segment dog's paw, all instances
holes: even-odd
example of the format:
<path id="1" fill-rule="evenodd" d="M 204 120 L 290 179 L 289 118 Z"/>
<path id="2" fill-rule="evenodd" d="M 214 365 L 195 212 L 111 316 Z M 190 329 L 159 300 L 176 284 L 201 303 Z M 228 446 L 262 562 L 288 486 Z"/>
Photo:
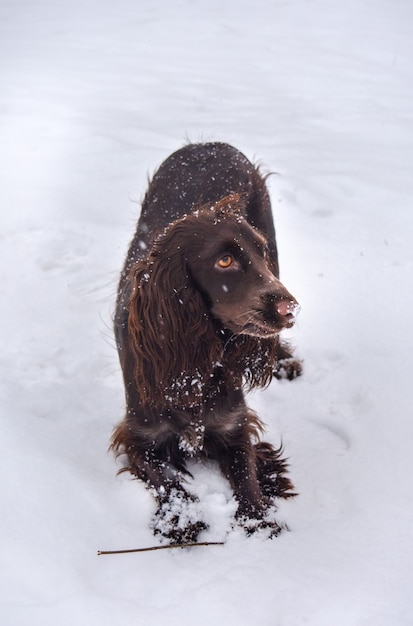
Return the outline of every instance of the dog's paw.
<path id="1" fill-rule="evenodd" d="M 175 489 L 168 494 L 168 498 L 160 502 L 159 506 L 151 523 L 151 527 L 155 535 L 159 535 L 173 544 L 180 544 L 196 542 L 201 531 L 206 530 L 209 526 L 202 520 L 202 516 L 197 499 L 186 492 Z"/>
<path id="2" fill-rule="evenodd" d="M 277 522 L 275 518 L 275 507 L 270 507 L 266 512 L 264 516 L 258 519 L 241 516 L 237 518 L 238 525 L 242 528 L 247 536 L 251 536 L 257 533 L 259 533 L 270 539 L 277 537 L 281 532 L 289 530 L 286 524 Z"/>
<path id="3" fill-rule="evenodd" d="M 290 358 L 286 358 L 277 362 L 276 367 L 274 371 L 274 377 L 279 380 L 283 379 L 292 380 L 302 375 L 303 369 L 303 361 L 298 359 Z"/>

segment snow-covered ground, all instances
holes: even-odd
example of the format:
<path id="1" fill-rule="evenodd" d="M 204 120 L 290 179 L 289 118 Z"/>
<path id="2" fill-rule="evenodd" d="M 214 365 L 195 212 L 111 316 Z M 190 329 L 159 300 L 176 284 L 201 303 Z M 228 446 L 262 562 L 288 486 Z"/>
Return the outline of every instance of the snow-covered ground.
<path id="1" fill-rule="evenodd" d="M 400 626 L 413 625 L 412 283 L 413 185 L 413 2 L 407 0 L 119 0 L 0 0 L 1 332 L 0 380 L 1 406 L 0 623 L 5 626 L 141 625 Z M 116 463 L 106 451 L 112 428 L 123 414 L 123 388 L 110 325 L 117 279 L 149 173 L 186 140 L 226 140 L 276 173 L 270 180 L 284 282 L 303 305 L 298 324 L 290 334 L 305 362 L 305 375 L 294 383 L 280 382 L 249 398 L 268 425 L 267 437 L 275 443 L 283 439 L 299 497 L 281 505 L 279 516 L 292 530 L 271 541 L 229 530 L 234 504 L 230 490 L 215 468 L 195 467 L 195 485 L 211 527 L 203 539 L 227 541 L 225 546 L 114 556 L 95 556 L 98 549 L 137 548 L 154 544 L 148 524 L 154 506 L 143 486 L 125 476 L 115 477 Z"/>

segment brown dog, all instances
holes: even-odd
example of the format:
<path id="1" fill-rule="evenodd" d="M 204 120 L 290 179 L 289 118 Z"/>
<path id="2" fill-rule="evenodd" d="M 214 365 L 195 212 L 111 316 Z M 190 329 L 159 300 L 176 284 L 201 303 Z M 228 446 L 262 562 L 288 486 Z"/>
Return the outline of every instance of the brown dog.
<path id="1" fill-rule="evenodd" d="M 153 525 L 154 530 L 175 542 L 194 541 L 207 524 L 195 513 L 194 498 L 183 486 L 183 476 L 188 475 L 185 460 L 197 454 L 216 461 L 231 484 L 238 502 L 237 518 L 249 532 L 267 526 L 276 535 L 281 527 L 267 514 L 275 498 L 292 496 L 292 484 L 285 475 L 286 463 L 280 458 L 281 450 L 259 440 L 262 425 L 257 415 L 245 405 L 244 390 L 268 385 L 274 375 L 280 377 L 284 362 L 289 379 L 300 373 L 300 364 L 289 360 L 291 353 L 279 341 L 279 332 L 293 324 L 298 303 L 280 281 L 274 228 L 269 197 L 264 179 L 243 154 L 225 143 L 189 144 L 171 155 L 154 175 L 144 199 L 136 233 L 131 243 L 120 281 L 115 322 L 115 332 L 124 379 L 127 408 L 125 417 L 115 431 L 112 443 L 115 454 L 127 456 L 127 470 L 144 481 L 153 491 L 159 505 Z"/>

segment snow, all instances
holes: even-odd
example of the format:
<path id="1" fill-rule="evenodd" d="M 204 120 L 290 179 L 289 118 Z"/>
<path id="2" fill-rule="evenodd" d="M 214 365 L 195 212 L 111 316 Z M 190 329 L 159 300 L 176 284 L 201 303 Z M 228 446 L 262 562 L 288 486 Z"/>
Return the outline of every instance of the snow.
<path id="1" fill-rule="evenodd" d="M 413 623 L 413 573 L 412 336 L 411 329 L 413 149 L 413 4 L 408 0 L 239 0 L 101 1 L 3 0 L 0 7 L 0 112 L 2 348 L 0 360 L 2 482 L 0 620 L 4 626 L 125 624 L 311 626 L 406 626 Z M 230 526 L 235 504 L 228 485 L 215 468 L 194 464 L 194 485 L 208 529 L 202 539 L 227 542 L 222 546 L 99 557 L 96 551 L 144 547 L 156 543 L 149 526 L 154 509 L 150 494 L 139 483 L 115 474 L 118 465 L 106 451 L 112 429 L 124 410 L 123 388 L 111 326 L 117 279 L 135 223 L 148 174 L 187 139 L 227 141 L 275 173 L 269 180 L 276 221 L 283 281 L 301 303 L 297 326 L 288 332 L 305 364 L 304 376 L 294 382 L 276 381 L 264 392 L 250 394 L 250 403 L 267 423 L 267 437 L 276 445 L 282 437 L 299 497 L 281 504 L 277 519 L 291 529 L 271 541 L 259 534 L 249 538 Z"/>

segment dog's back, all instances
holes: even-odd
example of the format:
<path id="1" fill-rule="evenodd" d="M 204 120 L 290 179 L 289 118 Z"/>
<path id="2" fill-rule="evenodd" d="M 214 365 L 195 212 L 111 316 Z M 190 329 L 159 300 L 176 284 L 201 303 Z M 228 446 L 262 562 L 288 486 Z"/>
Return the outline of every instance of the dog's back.
<path id="1" fill-rule="evenodd" d="M 231 194 L 238 193 L 245 197 L 245 218 L 254 226 L 264 232 L 270 243 L 270 254 L 272 258 L 274 272 L 278 277 L 278 268 L 274 228 L 269 197 L 264 181 L 257 168 L 237 149 L 225 143 L 212 142 L 208 143 L 189 144 L 178 150 L 165 160 L 154 175 L 144 198 L 136 232 L 130 246 L 125 266 L 126 274 L 134 262 L 145 256 L 145 251 L 150 245 L 154 234 L 161 232 L 172 222 L 206 204 L 212 204 Z"/>

